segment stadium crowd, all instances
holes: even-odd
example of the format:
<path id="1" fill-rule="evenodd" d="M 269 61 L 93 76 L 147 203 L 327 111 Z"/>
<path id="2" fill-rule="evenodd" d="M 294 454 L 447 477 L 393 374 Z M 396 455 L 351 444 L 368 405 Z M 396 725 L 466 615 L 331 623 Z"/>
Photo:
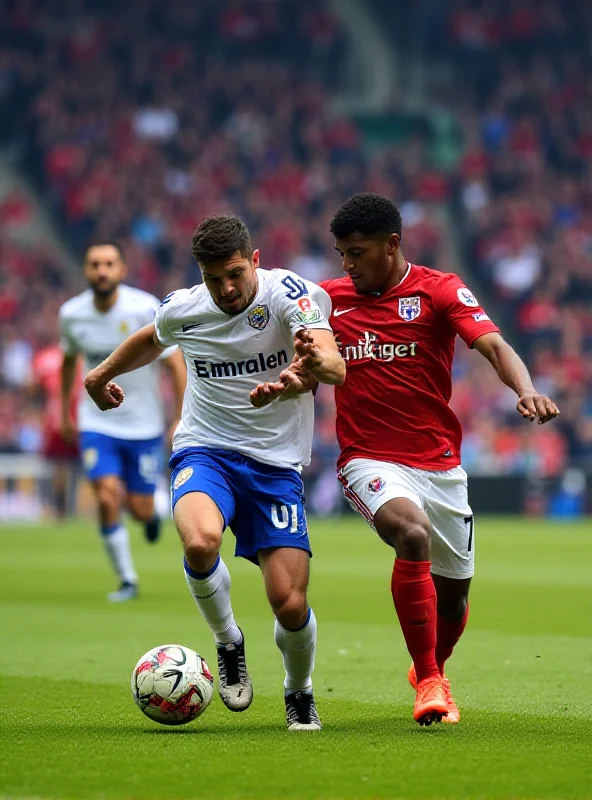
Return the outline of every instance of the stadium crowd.
<path id="1" fill-rule="evenodd" d="M 440 4 L 440 48 L 462 77 L 464 91 L 448 99 L 463 132 L 463 152 L 457 167 L 447 172 L 432 166 L 425 136 L 368 153 L 356 124 L 332 112 L 331 93 L 339 88 L 347 40 L 336 19 L 319 2 L 279 3 L 250 2 L 192 3 L 134 0 L 122 6 L 114 2 L 14 0 L 0 10 L 0 105 L 3 141 L 20 147 L 21 163 L 46 198 L 72 251 L 80 256 L 89 237 L 116 237 L 124 246 L 132 283 L 158 295 L 199 280 L 188 249 L 195 223 L 208 214 L 233 211 L 246 219 L 266 267 L 283 266 L 317 281 L 340 273 L 327 226 L 340 201 L 357 191 L 374 191 L 394 197 L 404 216 L 404 253 L 413 262 L 448 269 L 442 208 L 451 207 L 466 248 L 465 270 L 486 307 L 501 311 L 504 330 L 514 336 L 533 371 L 539 390 L 558 397 L 562 410 L 561 424 L 533 433 L 515 417 L 513 394 L 503 389 L 488 363 L 459 347 L 455 367 L 454 406 L 465 428 L 464 462 L 469 472 L 559 474 L 568 462 L 592 467 L 592 210 L 589 175 L 592 162 L 592 120 L 581 17 L 590 14 L 584 2 L 576 2 L 573 18 L 554 0 L 507 9 L 505 2 Z M 41 405 L 31 390 L 35 352 L 56 336 L 56 308 L 81 288 L 80 279 L 47 248 L 28 251 L 4 238 L 1 244 L 0 321 L 0 450 L 33 452 L 39 449 Z M 313 471 L 319 475 L 317 508 L 326 505 L 335 455 L 331 390 L 320 392 Z M 0 226 L 8 225 L 15 211 L 0 205 Z"/>

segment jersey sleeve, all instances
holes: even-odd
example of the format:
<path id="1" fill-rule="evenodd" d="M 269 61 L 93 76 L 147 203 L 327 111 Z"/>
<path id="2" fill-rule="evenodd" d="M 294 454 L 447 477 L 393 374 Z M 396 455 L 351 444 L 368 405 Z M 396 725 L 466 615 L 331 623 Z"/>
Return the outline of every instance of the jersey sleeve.
<path id="1" fill-rule="evenodd" d="M 149 311 L 147 315 L 148 318 L 146 324 L 149 324 L 154 321 L 157 337 L 162 344 L 167 344 L 161 338 L 156 324 L 156 320 L 159 310 L 165 303 L 158 300 L 155 296 L 151 296 L 151 301 Z M 176 349 L 175 345 L 164 350 L 158 357 L 158 359 L 166 359 L 173 355 Z M 171 295 L 166 296 L 171 298 Z"/>
<path id="2" fill-rule="evenodd" d="M 317 285 L 286 271 L 276 287 L 275 298 L 278 316 L 290 330 L 293 336 L 297 331 L 304 328 L 332 330 L 328 321 L 331 311 L 331 300 L 326 291 Z"/>
<path id="3" fill-rule="evenodd" d="M 59 323 L 60 347 L 65 356 L 75 356 L 80 352 L 76 341 L 72 334 L 70 327 L 70 322 L 64 312 L 63 308 L 61 308 L 58 315 Z"/>
<path id="4" fill-rule="evenodd" d="M 156 337 L 158 341 L 164 348 L 176 344 L 175 338 L 171 332 L 170 327 L 171 304 L 174 299 L 176 293 L 172 292 L 163 299 L 156 310 L 154 321 L 155 325 Z"/>
<path id="5" fill-rule="evenodd" d="M 496 324 L 492 321 L 473 294 L 456 274 L 445 274 L 436 298 L 439 309 L 452 329 L 464 340 L 468 347 L 472 347 L 476 339 L 485 334 L 493 332 L 500 332 Z"/>

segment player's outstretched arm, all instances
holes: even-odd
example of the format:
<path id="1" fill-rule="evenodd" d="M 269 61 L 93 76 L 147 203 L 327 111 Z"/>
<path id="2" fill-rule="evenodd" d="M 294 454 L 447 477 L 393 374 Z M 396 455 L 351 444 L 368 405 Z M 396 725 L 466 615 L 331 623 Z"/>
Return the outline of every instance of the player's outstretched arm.
<path id="1" fill-rule="evenodd" d="M 526 366 L 518 355 L 499 333 L 490 332 L 476 339 L 473 346 L 490 361 L 502 381 L 508 386 L 515 391 L 519 398 L 517 409 L 522 416 L 531 421 L 538 420 L 538 424 L 543 424 L 557 417 L 560 413 L 556 404 L 549 398 L 538 393 L 533 386 L 530 375 Z"/>
<path id="2" fill-rule="evenodd" d="M 296 353 L 299 358 L 299 365 L 321 383 L 336 385 L 343 385 L 345 378 L 346 368 L 345 363 L 339 352 L 332 332 L 324 329 L 300 329 L 294 335 L 294 344 Z"/>
<path id="3" fill-rule="evenodd" d="M 187 378 L 187 372 L 182 352 L 180 348 L 176 348 L 174 352 L 167 358 L 163 360 L 163 366 L 169 373 L 173 387 L 174 399 L 174 415 L 171 427 L 170 439 L 181 418 Z"/>
<path id="4" fill-rule="evenodd" d="M 121 388 L 112 381 L 115 377 L 138 369 L 151 363 L 158 357 L 164 348 L 157 343 L 154 323 L 142 328 L 129 337 L 103 362 L 87 374 L 84 382 L 85 388 L 97 406 L 102 410 L 108 410 L 120 406 L 124 399 L 124 394 Z"/>

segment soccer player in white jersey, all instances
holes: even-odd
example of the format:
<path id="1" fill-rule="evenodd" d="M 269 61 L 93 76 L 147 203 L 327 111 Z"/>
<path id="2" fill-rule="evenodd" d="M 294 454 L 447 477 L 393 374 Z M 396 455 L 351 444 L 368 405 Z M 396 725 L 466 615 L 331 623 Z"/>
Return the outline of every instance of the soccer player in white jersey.
<path id="1" fill-rule="evenodd" d="M 107 596 L 111 602 L 122 602 L 136 597 L 138 580 L 131 553 L 128 532 L 121 520 L 122 500 L 126 499 L 127 508 L 135 519 L 145 523 L 145 537 L 151 542 L 158 540 L 160 523 L 154 509 L 154 494 L 162 462 L 165 416 L 159 384 L 159 370 L 156 365 L 148 366 L 125 378 L 122 383 L 127 396 L 126 406 L 106 415 L 101 413 L 87 395 L 79 403 L 77 423 L 71 417 L 71 396 L 74 386 L 77 359 L 82 356 L 86 371 L 103 361 L 128 335 L 152 322 L 160 301 L 150 294 L 121 283 L 127 273 L 121 251 L 114 243 L 96 243 L 88 248 L 84 261 L 84 273 L 90 288 L 65 303 L 59 313 L 61 344 L 63 351 L 62 377 L 62 432 L 71 441 L 78 430 L 85 471 L 92 485 L 97 502 L 101 535 L 110 560 L 119 580 L 119 588 Z M 175 395 L 177 420 L 180 416 L 186 376 L 182 355 L 175 347 L 163 352 L 162 362 L 170 374 Z"/>
<path id="2" fill-rule="evenodd" d="M 325 291 L 286 270 L 259 270 L 259 252 L 253 249 L 247 228 L 237 217 L 219 216 L 206 219 L 194 233 L 192 251 L 203 273 L 204 284 L 175 292 L 164 299 L 154 322 L 132 336 L 85 379 L 86 388 L 101 410 L 120 406 L 125 394 L 112 379 L 153 361 L 164 348 L 177 343 L 184 353 L 188 375 L 182 418 L 174 437 L 171 476 L 174 519 L 184 547 L 184 569 L 188 586 L 213 634 L 217 648 L 221 699 L 231 711 L 244 711 L 252 701 L 253 691 L 245 660 L 244 638 L 234 618 L 230 597 L 230 574 L 219 553 L 224 529 L 229 525 L 236 537 L 236 553 L 260 566 L 269 603 L 275 615 L 275 640 L 284 658 L 286 715 L 288 730 L 318 730 L 321 726 L 311 690 L 316 642 L 316 619 L 307 602 L 310 551 L 300 468 L 310 460 L 313 419 L 313 396 L 305 393 L 310 376 L 327 384 L 342 384 L 346 369 L 327 320 L 331 305 Z M 267 387 L 288 380 L 291 388 L 277 401 L 256 409 L 249 397 L 261 381 L 261 406 Z M 286 369 L 297 354 L 303 370 L 299 377 Z"/>

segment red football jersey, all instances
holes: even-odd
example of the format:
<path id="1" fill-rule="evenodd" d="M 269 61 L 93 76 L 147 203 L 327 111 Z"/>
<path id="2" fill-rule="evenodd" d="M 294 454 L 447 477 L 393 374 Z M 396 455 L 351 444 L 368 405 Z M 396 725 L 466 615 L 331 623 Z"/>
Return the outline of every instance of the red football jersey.
<path id="1" fill-rule="evenodd" d="M 483 334 L 500 331 L 457 275 L 438 271 L 421 266 L 410 265 L 400 284 L 381 295 L 359 295 L 349 277 L 322 282 L 332 301 L 331 324 L 347 367 L 345 385 L 335 388 L 337 416 L 337 435 L 341 451 L 338 468 L 357 457 L 387 461 L 427 470 L 445 470 L 459 464 L 462 434 L 460 424 L 449 405 L 452 388 L 451 372 L 456 334 L 460 335 L 469 347 Z"/>

